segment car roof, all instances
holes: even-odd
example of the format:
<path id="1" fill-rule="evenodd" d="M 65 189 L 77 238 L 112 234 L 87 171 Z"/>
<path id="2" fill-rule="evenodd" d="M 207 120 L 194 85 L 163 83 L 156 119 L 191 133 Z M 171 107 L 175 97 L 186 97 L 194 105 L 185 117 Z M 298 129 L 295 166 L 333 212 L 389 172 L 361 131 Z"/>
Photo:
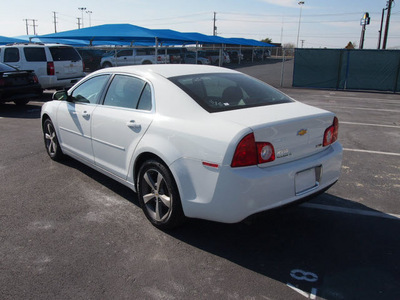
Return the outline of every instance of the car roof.
<path id="1" fill-rule="evenodd" d="M 143 75 L 150 73 L 157 74 L 167 78 L 186 75 L 200 74 L 211 73 L 239 73 L 236 71 L 225 68 L 213 66 L 203 65 L 196 65 L 174 64 L 155 64 L 151 65 L 140 65 L 130 66 L 116 67 L 103 69 L 95 73 L 102 73 L 117 72 L 130 73 L 139 75 Z"/>

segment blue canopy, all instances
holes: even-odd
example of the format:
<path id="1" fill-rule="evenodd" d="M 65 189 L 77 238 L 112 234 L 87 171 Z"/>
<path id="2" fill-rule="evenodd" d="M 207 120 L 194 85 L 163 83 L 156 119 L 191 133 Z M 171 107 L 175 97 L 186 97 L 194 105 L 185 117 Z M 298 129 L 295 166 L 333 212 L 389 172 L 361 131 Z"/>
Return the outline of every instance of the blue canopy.
<path id="1" fill-rule="evenodd" d="M 4 36 L 0 36 L 0 45 L 3 45 L 15 43 L 25 43 L 26 41 L 22 39 L 6 37 Z"/>
<path id="2" fill-rule="evenodd" d="M 129 24 L 108 24 L 97 26 L 51 34 L 36 36 L 43 41 L 54 40 L 55 42 L 60 41 L 61 43 L 72 44 L 68 40 L 75 40 L 85 41 L 93 45 L 121 45 L 145 43 L 155 44 L 159 43 L 174 45 L 179 45 L 191 43 L 208 44 L 223 44 L 268 47 L 273 47 L 273 45 L 254 40 L 235 38 L 235 39 L 216 36 L 210 36 L 195 32 L 189 33 L 184 33 L 167 29 L 161 29 L 153 30 Z"/>

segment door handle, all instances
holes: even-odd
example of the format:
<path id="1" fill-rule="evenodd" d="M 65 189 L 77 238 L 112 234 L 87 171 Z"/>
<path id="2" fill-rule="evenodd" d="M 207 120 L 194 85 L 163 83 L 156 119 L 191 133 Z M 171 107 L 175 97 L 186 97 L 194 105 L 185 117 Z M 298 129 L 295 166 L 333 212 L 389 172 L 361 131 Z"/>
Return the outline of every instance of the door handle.
<path id="1" fill-rule="evenodd" d="M 134 129 L 141 129 L 141 125 L 137 123 L 133 120 L 129 121 L 126 124 L 129 128 Z"/>
<path id="2" fill-rule="evenodd" d="M 82 117 L 87 118 L 91 117 L 90 116 L 90 113 L 86 112 L 88 111 L 84 111 L 83 110 Z"/>

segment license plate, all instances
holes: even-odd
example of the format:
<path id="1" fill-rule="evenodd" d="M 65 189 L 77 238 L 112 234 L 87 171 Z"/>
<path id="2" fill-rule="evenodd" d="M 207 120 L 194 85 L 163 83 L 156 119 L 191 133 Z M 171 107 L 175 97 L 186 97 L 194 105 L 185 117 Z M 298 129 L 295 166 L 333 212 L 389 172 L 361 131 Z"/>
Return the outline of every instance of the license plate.
<path id="1" fill-rule="evenodd" d="M 295 183 L 296 195 L 298 195 L 307 192 L 312 189 L 318 186 L 319 184 L 317 179 L 316 168 L 311 168 L 297 173 L 295 177 Z"/>

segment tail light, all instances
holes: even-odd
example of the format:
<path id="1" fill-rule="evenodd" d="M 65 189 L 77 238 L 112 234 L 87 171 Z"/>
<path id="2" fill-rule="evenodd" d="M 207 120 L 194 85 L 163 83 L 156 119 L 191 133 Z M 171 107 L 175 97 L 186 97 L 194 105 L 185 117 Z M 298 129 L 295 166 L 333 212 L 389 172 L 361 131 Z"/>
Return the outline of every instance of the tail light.
<path id="1" fill-rule="evenodd" d="M 5 80 L 2 78 L 0 78 L 0 86 L 5 86 Z"/>
<path id="2" fill-rule="evenodd" d="M 243 138 L 239 143 L 234 154 L 232 162 L 230 167 L 239 167 L 255 165 L 263 163 L 270 162 L 275 160 L 275 155 L 274 148 L 272 144 L 267 142 L 255 142 L 254 133 L 250 133 Z"/>
<path id="3" fill-rule="evenodd" d="M 33 82 L 35 83 L 39 83 L 37 75 L 35 75 L 37 74 L 33 75 Z"/>
<path id="4" fill-rule="evenodd" d="M 55 75 L 55 71 L 54 62 L 47 62 L 47 75 Z"/>
<path id="5" fill-rule="evenodd" d="M 329 145 L 333 143 L 337 140 L 338 136 L 338 126 L 339 128 L 338 118 L 336 117 L 334 117 L 333 124 L 325 130 L 323 142 L 323 145 L 324 147 Z"/>

